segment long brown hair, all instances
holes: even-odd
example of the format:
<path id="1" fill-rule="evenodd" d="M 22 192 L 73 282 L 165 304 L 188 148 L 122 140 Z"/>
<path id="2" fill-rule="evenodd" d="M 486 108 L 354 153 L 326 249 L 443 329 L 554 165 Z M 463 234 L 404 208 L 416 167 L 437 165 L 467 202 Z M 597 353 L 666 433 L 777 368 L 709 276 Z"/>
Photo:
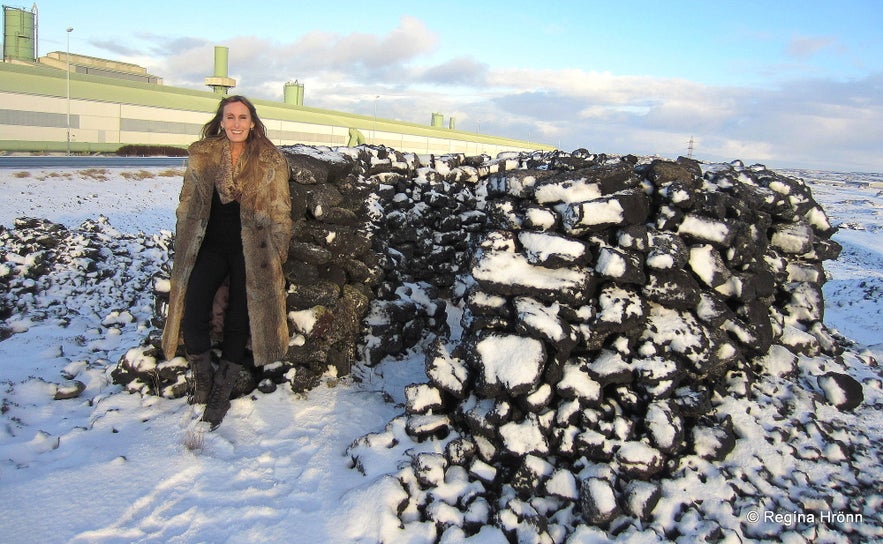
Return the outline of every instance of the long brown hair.
<path id="1" fill-rule="evenodd" d="M 204 125 L 201 134 L 201 139 L 207 139 L 222 136 L 224 132 L 221 126 L 225 106 L 231 103 L 239 102 L 246 106 L 249 110 L 252 121 L 255 125 L 248 135 L 246 141 L 247 147 L 254 140 L 269 140 L 266 133 L 266 127 L 260 119 L 258 115 L 255 107 L 251 101 L 245 97 L 240 95 L 232 95 L 221 100 L 214 116 L 209 122 Z"/>
<path id="2" fill-rule="evenodd" d="M 245 142 L 245 148 L 240 160 L 245 160 L 244 171 L 252 174 L 259 161 L 249 159 L 258 157 L 262 148 L 267 146 L 276 147 L 268 137 L 266 128 L 258 115 L 255 107 L 251 101 L 242 95 L 232 95 L 222 99 L 213 118 L 203 126 L 200 139 L 218 139 L 227 137 L 221 126 L 225 106 L 231 103 L 240 102 L 248 108 L 254 126 L 249 132 Z"/>

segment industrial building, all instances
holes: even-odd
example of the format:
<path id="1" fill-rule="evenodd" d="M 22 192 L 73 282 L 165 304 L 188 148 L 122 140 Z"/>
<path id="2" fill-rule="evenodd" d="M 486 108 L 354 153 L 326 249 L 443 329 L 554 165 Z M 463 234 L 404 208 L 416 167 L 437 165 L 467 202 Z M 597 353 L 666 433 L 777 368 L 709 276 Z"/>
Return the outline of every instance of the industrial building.
<path id="1" fill-rule="evenodd" d="M 36 4 L 30 9 L 4 6 L 3 61 L 0 65 L 0 152 L 51 152 L 86 153 L 114 152 L 124 145 L 187 146 L 198 138 L 202 127 L 215 112 L 220 97 L 237 84 L 227 73 L 227 47 L 215 47 L 214 70 L 204 81 L 210 90 L 203 91 L 165 86 L 160 78 L 137 65 L 75 54 L 68 51 L 54 51 L 39 57 L 37 49 L 38 12 Z M 402 151 L 439 154 L 456 152 L 470 155 L 487 154 L 492 156 L 505 151 L 552 150 L 551 146 L 513 139 L 456 130 L 453 117 L 445 127 L 443 114 L 431 113 L 429 125 L 423 125 L 304 106 L 304 85 L 296 81 L 285 83 L 282 102 L 253 100 L 273 142 L 278 145 L 302 144 L 324 146 L 341 146 L 362 144 L 383 145 Z"/>

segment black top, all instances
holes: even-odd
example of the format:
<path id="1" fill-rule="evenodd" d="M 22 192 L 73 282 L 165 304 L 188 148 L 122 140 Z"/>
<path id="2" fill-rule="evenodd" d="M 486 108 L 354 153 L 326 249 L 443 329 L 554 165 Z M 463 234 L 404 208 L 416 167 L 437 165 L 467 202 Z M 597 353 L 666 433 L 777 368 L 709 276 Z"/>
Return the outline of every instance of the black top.
<path id="1" fill-rule="evenodd" d="M 210 214 L 202 247 L 207 247 L 216 251 L 242 251 L 240 204 L 234 200 L 227 204 L 221 202 L 218 192 L 214 189 Z"/>

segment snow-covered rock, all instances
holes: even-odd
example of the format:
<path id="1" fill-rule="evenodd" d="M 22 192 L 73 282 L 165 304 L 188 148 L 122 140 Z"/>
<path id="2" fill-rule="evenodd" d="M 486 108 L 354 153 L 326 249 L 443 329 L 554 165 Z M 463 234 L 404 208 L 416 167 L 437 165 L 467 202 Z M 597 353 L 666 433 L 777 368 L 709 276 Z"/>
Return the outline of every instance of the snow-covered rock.
<path id="1" fill-rule="evenodd" d="M 455 400 L 441 409 L 450 416 L 450 430 L 455 442 L 470 476 L 486 484 L 508 482 L 515 494 L 535 497 L 530 508 L 507 498 L 506 484 L 501 488 L 494 519 L 509 538 L 542 541 L 559 525 L 536 521 L 546 514 L 537 505 L 570 504 L 584 522 L 605 527 L 623 515 L 647 521 L 663 499 L 663 484 L 680 459 L 722 461 L 735 449 L 740 429 L 731 414 L 717 414 L 720 394 L 743 400 L 751 394 L 754 370 L 775 379 L 798 379 L 797 354 L 837 351 L 837 341 L 823 328 L 822 260 L 837 253 L 829 222 L 805 188 L 761 167 L 746 168 L 738 163 L 703 168 L 692 160 L 640 162 L 633 158 L 611 159 L 587 154 L 557 155 L 550 160 L 537 156 L 477 182 L 472 193 L 487 213 L 484 229 L 473 230 L 474 256 L 456 279 L 452 293 L 462 306 L 462 337 L 450 340 L 450 352 L 439 337 L 426 359 L 429 382 Z M 835 404 L 848 396 L 833 376 L 812 383 Z M 720 525 L 696 523 L 696 534 L 720 534 Z M 608 472 L 589 470 L 587 463 L 603 463 Z"/>
<path id="2" fill-rule="evenodd" d="M 863 388 L 861 383 L 851 376 L 841 372 L 828 372 L 823 375 L 818 377 L 818 385 L 824 393 L 825 399 L 831 404 L 844 411 L 852 410 L 859 406 L 864 401 Z"/>
<path id="3" fill-rule="evenodd" d="M 603 478 L 591 477 L 580 481 L 580 505 L 583 518 L 588 524 L 605 526 L 615 518 L 621 511 L 613 487 L 609 481 Z"/>

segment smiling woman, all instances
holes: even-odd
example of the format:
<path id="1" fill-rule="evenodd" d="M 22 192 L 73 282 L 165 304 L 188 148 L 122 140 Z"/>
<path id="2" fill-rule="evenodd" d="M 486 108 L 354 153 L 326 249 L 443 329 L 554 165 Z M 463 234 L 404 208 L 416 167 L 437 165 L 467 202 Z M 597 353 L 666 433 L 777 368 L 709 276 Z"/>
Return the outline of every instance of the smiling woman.
<path id="1" fill-rule="evenodd" d="M 286 350 L 289 334 L 285 310 L 285 296 L 282 266 L 287 257 L 292 225 L 288 162 L 267 137 L 265 127 L 251 102 L 243 96 L 231 96 L 221 100 L 215 115 L 203 128 L 202 139 L 190 146 L 190 156 L 178 207 L 174 262 L 171 278 L 168 317 L 163 334 L 163 348 L 168 360 L 175 357 L 182 336 L 191 372 L 191 403 L 207 403 L 203 418 L 214 429 L 220 424 L 230 406 L 230 395 L 247 358 L 246 345 L 252 339 L 252 358 L 255 366 L 262 366 L 282 358 Z M 212 323 L 213 310 L 222 286 L 226 292 L 226 306 L 222 313 L 223 319 L 220 362 L 216 371 L 212 361 L 213 336 Z"/>

